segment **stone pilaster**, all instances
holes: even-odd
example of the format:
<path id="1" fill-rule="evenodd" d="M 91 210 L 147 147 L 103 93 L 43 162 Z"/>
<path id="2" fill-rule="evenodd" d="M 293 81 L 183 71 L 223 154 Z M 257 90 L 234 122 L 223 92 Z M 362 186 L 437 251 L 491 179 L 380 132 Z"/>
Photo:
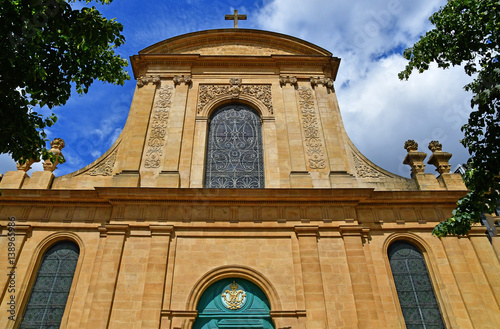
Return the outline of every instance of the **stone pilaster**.
<path id="1" fill-rule="evenodd" d="M 186 77 L 183 75 L 181 76 L 174 76 L 175 92 L 175 96 L 172 103 L 172 110 L 170 112 L 167 130 L 167 139 L 163 154 L 162 167 L 156 186 L 161 187 L 167 187 L 176 188 L 180 186 L 179 162 L 180 162 L 181 144 L 183 137 L 184 121 L 189 90 L 192 83 L 190 76 Z"/>
<path id="2" fill-rule="evenodd" d="M 291 186 L 294 187 L 305 188 L 312 187 L 312 181 L 306 166 L 305 152 L 299 113 L 298 105 L 295 91 L 297 84 L 295 79 L 288 78 L 289 82 L 282 84 L 282 87 L 287 131 L 288 142 L 290 153 L 290 159 L 291 169 L 290 178 Z"/>
<path id="3" fill-rule="evenodd" d="M 340 226 L 340 232 L 344 241 L 346 256 L 350 274 L 358 321 L 358 328 L 381 328 L 377 310 L 377 305 L 372 288 L 372 284 L 366 258 L 363 247 L 363 232 L 361 227 Z"/>
<path id="4" fill-rule="evenodd" d="M 137 187 L 140 183 L 140 176 L 139 171 L 146 140 L 146 135 L 150 119 L 151 112 L 157 86 L 160 82 L 159 76 L 150 76 L 148 77 L 142 76 L 138 78 L 137 86 L 131 106 L 129 116 L 123 134 L 124 137 L 119 148 L 115 164 L 115 176 L 113 177 L 111 185 L 118 187 Z"/>
<path id="5" fill-rule="evenodd" d="M 165 282 L 167 266 L 167 260 L 170 247 L 170 243 L 173 232 L 173 226 L 169 225 L 150 225 L 151 235 L 151 241 L 146 273 L 146 283 L 144 287 L 144 295 L 141 306 L 141 311 L 140 315 L 141 323 L 140 327 L 146 329 L 155 329 L 159 328 Z"/>
<path id="6" fill-rule="evenodd" d="M 298 239 L 303 281 L 305 304 L 307 312 L 306 327 L 309 329 L 322 329 L 328 327 L 327 321 L 325 300 L 318 249 L 318 227 L 311 225 L 306 225 L 302 226 L 295 226 L 295 230 Z"/>
<path id="7" fill-rule="evenodd" d="M 445 250 L 455 278 L 459 288 L 473 326 L 477 328 L 486 328 L 495 323 L 500 323 L 500 319 L 497 319 L 498 315 L 498 304 L 491 298 L 492 294 L 482 289 L 483 284 L 478 284 L 477 280 L 481 281 L 482 273 L 481 269 L 474 268 L 474 270 L 471 269 L 471 266 L 479 265 L 469 262 L 473 258 L 468 257 L 467 252 L 468 246 L 470 242 L 468 238 L 447 237 L 442 239 Z M 495 309 L 493 312 L 489 311 L 493 308 Z"/>
<path id="8" fill-rule="evenodd" d="M 102 238 L 106 240 L 103 249 L 94 289 L 92 303 L 90 306 L 90 312 L 87 324 L 87 329 L 103 328 L 107 328 L 110 319 L 113 302 L 115 294 L 115 289 L 119 273 L 125 239 L 129 230 L 128 225 L 116 224 L 107 224 L 101 231 Z"/>

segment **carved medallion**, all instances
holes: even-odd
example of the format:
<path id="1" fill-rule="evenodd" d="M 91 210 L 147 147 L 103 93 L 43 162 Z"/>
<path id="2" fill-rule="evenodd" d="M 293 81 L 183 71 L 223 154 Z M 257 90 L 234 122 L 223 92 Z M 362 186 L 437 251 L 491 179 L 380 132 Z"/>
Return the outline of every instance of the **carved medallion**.
<path id="1" fill-rule="evenodd" d="M 314 105 L 314 101 L 312 91 L 310 88 L 302 87 L 298 89 L 299 101 L 302 117 L 302 125 L 305 136 L 306 148 L 306 152 L 308 156 L 308 161 L 310 169 L 324 169 L 326 166 L 324 157 L 323 146 L 321 139 L 319 136 L 318 122 Z"/>
<path id="2" fill-rule="evenodd" d="M 230 289 L 226 289 L 221 295 L 221 299 L 224 306 L 229 309 L 234 310 L 240 309 L 244 305 L 246 301 L 246 294 L 244 290 L 240 290 L 238 284 L 234 281 L 229 285 Z"/>

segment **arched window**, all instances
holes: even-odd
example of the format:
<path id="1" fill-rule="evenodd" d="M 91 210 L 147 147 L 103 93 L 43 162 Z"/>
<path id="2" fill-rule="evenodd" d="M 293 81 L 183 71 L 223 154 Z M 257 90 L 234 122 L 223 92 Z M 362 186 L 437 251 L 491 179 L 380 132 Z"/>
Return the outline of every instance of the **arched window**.
<path id="1" fill-rule="evenodd" d="M 205 187 L 210 188 L 264 188 L 264 177 L 261 120 L 258 114 L 250 107 L 240 104 L 224 105 L 213 112 L 209 123 L 205 177 Z"/>
<path id="2" fill-rule="evenodd" d="M 42 259 L 20 326 L 19 329 L 44 328 L 59 328 L 65 310 L 66 304 L 72 283 L 79 255 L 79 247 L 74 243 L 70 241 L 63 241 L 55 244 L 46 251 Z"/>
<path id="3" fill-rule="evenodd" d="M 399 300 L 403 315 L 407 328 L 445 328 L 434 292 L 432 284 L 430 280 L 425 261 L 422 253 L 417 247 L 410 243 L 403 241 L 396 241 L 389 246 L 388 253 L 391 268 Z"/>
<path id="4" fill-rule="evenodd" d="M 274 325 L 270 316 L 270 304 L 264 292 L 257 286 L 251 282 L 240 278 L 226 278 L 212 284 L 202 295 L 197 305 L 198 317 L 193 325 L 193 329 L 244 328 L 274 329 Z"/>

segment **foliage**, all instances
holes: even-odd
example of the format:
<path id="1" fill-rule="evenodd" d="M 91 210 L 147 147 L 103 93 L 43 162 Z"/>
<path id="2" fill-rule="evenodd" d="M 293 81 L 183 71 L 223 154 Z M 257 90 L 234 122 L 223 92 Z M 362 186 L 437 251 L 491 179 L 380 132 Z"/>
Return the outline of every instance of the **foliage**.
<path id="1" fill-rule="evenodd" d="M 435 62 L 440 67 L 444 69 L 452 65 L 463 65 L 467 75 L 471 76 L 472 82 L 466 85 L 465 89 L 472 92 L 471 106 L 473 110 L 467 122 L 462 128 L 465 137 L 460 142 L 469 150 L 468 170 L 465 176 L 465 184 L 471 192 L 465 197 L 460 199 L 452 217 L 436 226 L 432 233 L 440 237 L 449 234 L 464 235 L 469 231 L 473 222 L 479 222 L 481 214 L 485 212 L 492 213 L 499 201 L 500 181 L 500 61 L 500 2 L 496 0 L 449 0 L 447 4 L 429 18 L 436 27 L 428 32 L 411 48 L 405 50 L 404 57 L 409 60 L 405 70 L 398 74 L 400 79 L 407 79 L 414 69 L 421 73 L 428 69 L 431 62 Z"/>
<path id="2" fill-rule="evenodd" d="M 124 68 L 129 64 L 126 60 L 115 54 L 113 49 L 123 44 L 125 40 L 121 32 L 124 27 L 113 19 L 105 19 L 95 7 L 85 7 L 79 10 L 72 8 L 70 4 L 78 0 L 0 0 L 0 50 L 0 153 L 10 153 L 15 160 L 23 162 L 30 158 L 35 159 L 53 157 L 48 152 L 45 146 L 47 139 L 44 129 L 53 125 L 58 118 L 54 115 L 46 116 L 34 111 L 45 106 L 51 109 L 56 106 L 64 105 L 70 97 L 73 84 L 80 95 L 86 93 L 95 79 L 121 85 L 130 78 Z M 100 4 L 108 4 L 113 0 L 96 0 Z M 83 0 L 88 4 L 91 0 Z"/>

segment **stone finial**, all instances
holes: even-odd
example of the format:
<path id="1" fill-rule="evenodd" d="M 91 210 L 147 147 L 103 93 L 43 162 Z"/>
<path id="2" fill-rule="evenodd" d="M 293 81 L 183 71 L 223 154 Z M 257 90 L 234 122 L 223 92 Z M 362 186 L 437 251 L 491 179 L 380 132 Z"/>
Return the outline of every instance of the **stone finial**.
<path id="1" fill-rule="evenodd" d="M 418 143 L 413 140 L 407 140 L 404 144 L 404 149 L 408 150 L 407 151 L 407 152 L 416 151 L 418 150 Z"/>
<path id="2" fill-rule="evenodd" d="M 439 141 L 431 141 L 428 146 L 429 150 L 431 150 L 433 152 L 438 151 L 442 151 L 442 144 L 439 143 Z"/>
<path id="3" fill-rule="evenodd" d="M 148 76 L 142 75 L 138 77 L 137 82 L 137 86 L 140 88 L 144 86 L 144 85 L 148 85 L 149 83 L 158 84 L 160 83 L 160 77 L 159 75 L 153 76 Z"/>
<path id="4" fill-rule="evenodd" d="M 55 156 L 56 156 L 56 159 L 54 163 L 52 162 L 50 158 L 45 160 L 44 165 L 43 163 L 44 171 L 49 171 L 53 172 L 57 167 L 58 162 L 59 164 L 59 157 L 63 155 L 62 154 L 61 150 L 65 147 L 65 143 L 63 139 L 59 138 L 55 138 L 51 143 L 51 149 L 48 151 Z"/>
<path id="5" fill-rule="evenodd" d="M 31 169 L 31 165 L 36 162 L 39 162 L 40 160 L 29 159 L 22 164 L 19 161 L 16 165 L 18 171 L 22 171 L 26 172 L 30 170 Z"/>
<path id="6" fill-rule="evenodd" d="M 448 173 L 450 172 L 451 168 L 449 161 L 452 155 L 451 153 L 445 152 L 442 151 L 442 145 L 437 141 L 430 141 L 428 148 L 433 152 L 427 163 L 435 166 L 436 170 L 439 174 Z"/>
<path id="7" fill-rule="evenodd" d="M 192 80 L 191 76 L 184 77 L 186 76 L 182 75 L 180 76 L 176 75 L 173 78 L 174 85 L 176 86 L 182 83 L 187 84 L 185 85 L 189 86 L 192 84 Z"/>
<path id="8" fill-rule="evenodd" d="M 408 153 L 404 159 L 403 164 L 408 164 L 411 168 L 412 176 L 416 174 L 423 173 L 425 172 L 425 165 L 423 162 L 427 155 L 426 153 L 422 152 L 418 152 L 418 144 L 413 140 L 407 140 L 404 145 L 404 147 Z"/>
<path id="9" fill-rule="evenodd" d="M 287 76 L 281 76 L 279 77 L 280 85 L 281 87 L 285 85 L 289 84 L 293 86 L 297 86 L 298 82 L 296 76 L 291 76 L 293 77 Z"/>

